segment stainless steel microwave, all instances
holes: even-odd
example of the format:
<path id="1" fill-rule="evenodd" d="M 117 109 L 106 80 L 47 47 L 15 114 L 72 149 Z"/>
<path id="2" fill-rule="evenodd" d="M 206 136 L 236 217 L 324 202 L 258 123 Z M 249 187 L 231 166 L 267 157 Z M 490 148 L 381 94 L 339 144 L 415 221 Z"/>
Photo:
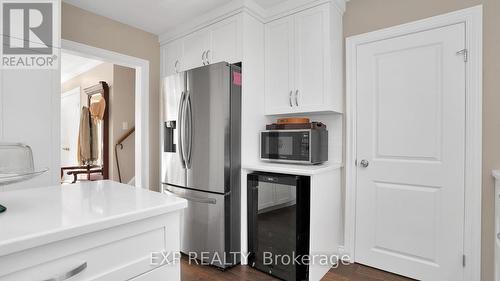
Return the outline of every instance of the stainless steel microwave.
<path id="1" fill-rule="evenodd" d="M 289 163 L 312 164 L 318 164 L 328 160 L 328 131 L 325 129 L 304 129 L 290 130 L 267 130 L 261 132 L 260 141 L 260 159 L 264 161 L 268 161 Z"/>

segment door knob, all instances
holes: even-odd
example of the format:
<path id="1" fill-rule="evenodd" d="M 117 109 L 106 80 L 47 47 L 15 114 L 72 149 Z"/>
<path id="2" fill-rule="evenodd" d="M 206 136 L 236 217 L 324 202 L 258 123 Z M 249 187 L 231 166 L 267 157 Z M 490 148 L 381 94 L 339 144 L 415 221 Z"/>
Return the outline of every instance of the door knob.
<path id="1" fill-rule="evenodd" d="M 360 165 L 361 167 L 365 168 L 369 166 L 369 161 L 364 159 L 362 161 L 361 159 Z"/>

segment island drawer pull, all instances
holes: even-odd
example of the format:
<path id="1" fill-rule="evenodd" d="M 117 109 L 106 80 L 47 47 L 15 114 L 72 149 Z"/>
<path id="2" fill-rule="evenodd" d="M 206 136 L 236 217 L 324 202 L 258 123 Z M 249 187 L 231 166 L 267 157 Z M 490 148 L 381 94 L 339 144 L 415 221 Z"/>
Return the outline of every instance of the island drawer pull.
<path id="1" fill-rule="evenodd" d="M 75 276 L 79 274 L 84 271 L 87 267 L 87 262 L 85 262 L 80 265 L 74 268 L 67 272 L 55 277 L 49 279 L 43 280 L 46 281 L 63 281 Z"/>

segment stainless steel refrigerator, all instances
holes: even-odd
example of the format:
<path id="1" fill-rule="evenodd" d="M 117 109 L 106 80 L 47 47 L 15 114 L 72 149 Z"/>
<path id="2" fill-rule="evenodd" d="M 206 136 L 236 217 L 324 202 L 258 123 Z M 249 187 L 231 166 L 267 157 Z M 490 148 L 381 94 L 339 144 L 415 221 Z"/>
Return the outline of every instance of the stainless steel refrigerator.
<path id="1" fill-rule="evenodd" d="M 188 201 L 188 206 L 181 215 L 181 252 L 192 256 L 205 263 L 224 268 L 240 263 L 240 222 L 241 116 L 241 68 L 224 62 L 193 69 L 165 78 L 163 82 L 162 101 L 162 163 L 161 172 L 163 193 L 184 198 Z"/>

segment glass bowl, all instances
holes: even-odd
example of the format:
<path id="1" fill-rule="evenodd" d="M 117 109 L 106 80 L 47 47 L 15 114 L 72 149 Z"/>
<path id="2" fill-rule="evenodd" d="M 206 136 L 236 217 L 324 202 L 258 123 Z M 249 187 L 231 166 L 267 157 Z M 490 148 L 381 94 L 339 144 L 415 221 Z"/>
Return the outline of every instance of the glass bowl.
<path id="1" fill-rule="evenodd" d="M 25 181 L 47 172 L 48 169 L 35 170 L 34 165 L 33 154 L 31 148 L 27 145 L 19 143 L 4 143 L 0 142 L 0 185 L 5 185 Z"/>

